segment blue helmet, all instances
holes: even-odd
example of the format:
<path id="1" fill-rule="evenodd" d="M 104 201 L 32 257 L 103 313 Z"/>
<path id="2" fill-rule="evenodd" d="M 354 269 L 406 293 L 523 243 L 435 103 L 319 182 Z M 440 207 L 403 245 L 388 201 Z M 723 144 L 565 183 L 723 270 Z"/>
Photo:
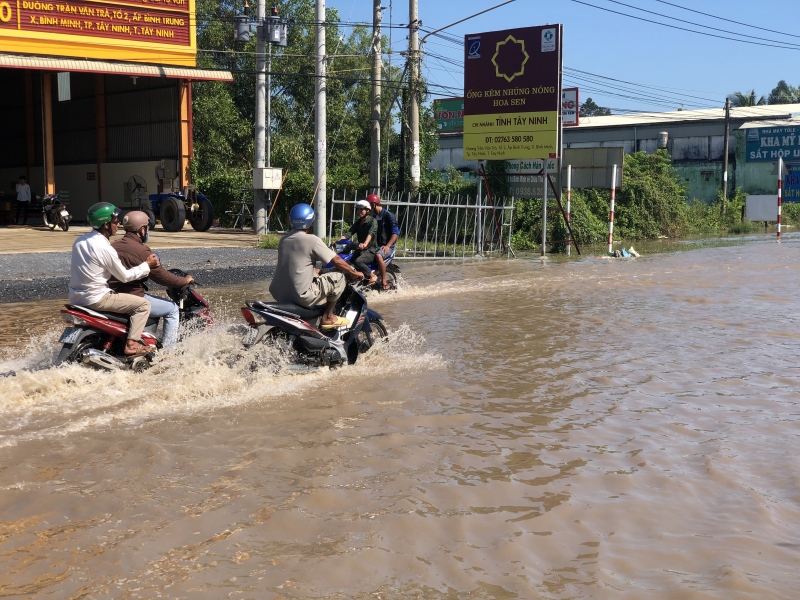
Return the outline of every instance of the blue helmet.
<path id="1" fill-rule="evenodd" d="M 289 215 L 291 224 L 294 229 L 303 230 L 308 229 L 313 223 L 315 219 L 315 214 L 313 209 L 310 205 L 303 203 L 294 206 L 291 210 Z"/>

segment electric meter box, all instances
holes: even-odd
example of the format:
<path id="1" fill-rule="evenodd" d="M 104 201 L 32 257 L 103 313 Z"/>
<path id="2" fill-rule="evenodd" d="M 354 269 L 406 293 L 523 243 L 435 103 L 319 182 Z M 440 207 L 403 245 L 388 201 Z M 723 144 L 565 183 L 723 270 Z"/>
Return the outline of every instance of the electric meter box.
<path id="1" fill-rule="evenodd" d="M 282 168 L 266 167 L 268 168 L 253 168 L 253 189 L 258 190 L 275 190 L 280 189 L 282 181 Z"/>

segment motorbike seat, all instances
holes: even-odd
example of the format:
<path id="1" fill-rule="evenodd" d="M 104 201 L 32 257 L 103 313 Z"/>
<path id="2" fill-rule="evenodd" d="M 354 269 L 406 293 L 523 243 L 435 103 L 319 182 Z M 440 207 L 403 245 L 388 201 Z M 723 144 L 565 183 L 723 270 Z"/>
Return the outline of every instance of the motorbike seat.
<path id="1" fill-rule="evenodd" d="M 313 319 L 319 317 L 325 310 L 325 305 L 320 305 L 309 308 L 304 307 L 291 303 L 262 302 L 258 301 L 253 301 L 253 307 L 268 310 L 273 309 L 284 312 L 293 314 L 304 319 Z"/>
<path id="2" fill-rule="evenodd" d="M 68 304 L 66 306 L 68 309 L 80 311 L 93 316 L 107 319 L 127 326 L 130 322 L 130 318 L 128 314 L 100 311 L 96 311 L 85 307 Z M 157 324 L 159 319 L 155 317 L 148 317 L 146 326 Z"/>

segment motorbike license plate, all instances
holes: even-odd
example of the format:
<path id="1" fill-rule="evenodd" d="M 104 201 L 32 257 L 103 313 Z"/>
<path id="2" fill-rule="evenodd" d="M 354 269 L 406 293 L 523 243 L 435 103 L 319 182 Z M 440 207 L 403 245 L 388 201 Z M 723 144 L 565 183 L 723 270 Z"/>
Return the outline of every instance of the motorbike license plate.
<path id="1" fill-rule="evenodd" d="M 255 341 L 258 334 L 258 330 L 254 328 L 250 328 L 244 332 L 242 340 L 243 345 L 252 345 Z"/>
<path id="2" fill-rule="evenodd" d="M 67 327 L 62 334 L 59 340 L 59 343 L 65 343 L 72 344 L 77 340 L 80 335 L 81 331 L 79 328 Z"/>
<path id="3" fill-rule="evenodd" d="M 63 210 L 59 212 L 62 217 L 68 217 L 69 215 L 68 211 L 64 210 Z"/>

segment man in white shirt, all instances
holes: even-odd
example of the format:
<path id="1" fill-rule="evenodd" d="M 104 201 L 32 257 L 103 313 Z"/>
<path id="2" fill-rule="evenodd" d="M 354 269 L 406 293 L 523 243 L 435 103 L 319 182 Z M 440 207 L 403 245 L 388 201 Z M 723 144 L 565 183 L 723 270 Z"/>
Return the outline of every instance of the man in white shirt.
<path id="1" fill-rule="evenodd" d="M 94 230 L 76 239 L 72 249 L 71 272 L 69 287 L 69 300 L 73 305 L 86 307 L 93 310 L 126 314 L 130 316 L 127 342 L 124 352 L 126 356 L 140 356 L 150 352 L 140 340 L 150 312 L 150 304 L 147 299 L 130 294 L 112 292 L 108 284 L 111 274 L 123 283 L 147 277 L 151 268 L 157 268 L 160 264 L 156 254 L 150 254 L 145 262 L 126 270 L 108 239 L 117 233 L 119 225 L 119 211 L 114 205 L 107 203 L 98 203 L 90 207 L 87 219 Z"/>
<path id="2" fill-rule="evenodd" d="M 19 224 L 20 212 L 24 209 L 24 218 L 23 225 L 27 224 L 28 215 L 31 198 L 31 191 L 25 176 L 21 175 L 16 185 L 17 199 L 17 207 L 16 211 L 15 224 Z"/>

